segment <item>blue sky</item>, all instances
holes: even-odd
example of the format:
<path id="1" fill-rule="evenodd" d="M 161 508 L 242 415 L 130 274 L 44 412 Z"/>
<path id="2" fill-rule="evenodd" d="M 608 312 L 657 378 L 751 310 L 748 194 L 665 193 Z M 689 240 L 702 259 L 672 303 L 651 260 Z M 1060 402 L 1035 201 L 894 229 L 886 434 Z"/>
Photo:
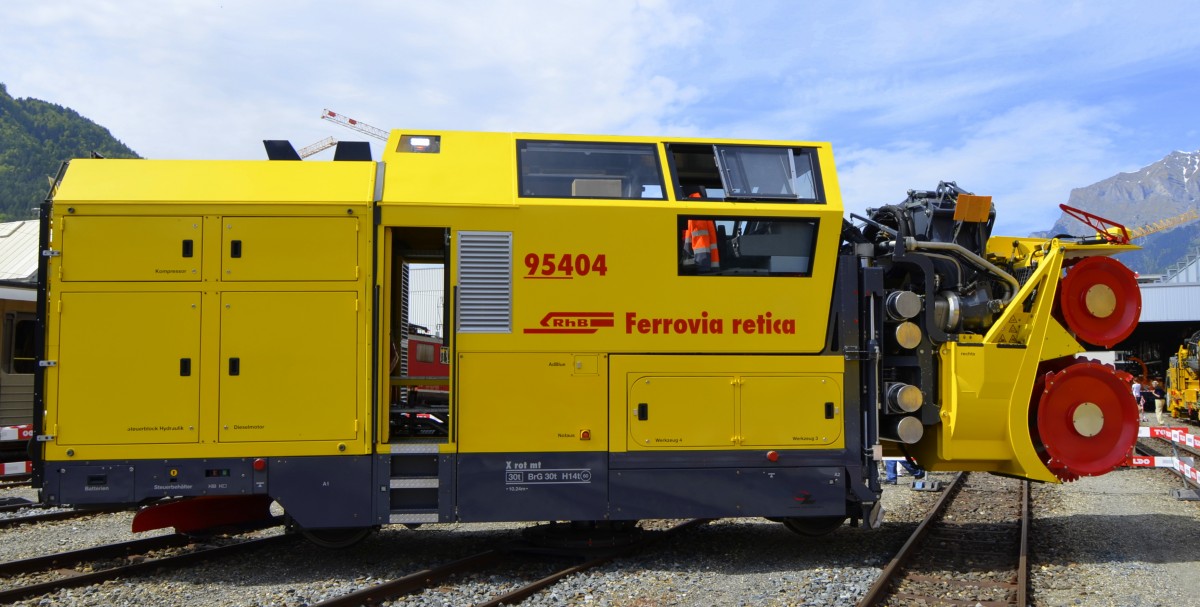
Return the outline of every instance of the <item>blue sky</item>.
<path id="1" fill-rule="evenodd" d="M 1199 150 L 1200 40 L 1193 22 L 1194 4 L 1180 1 L 1102 2 L 721 2 L 705 0 L 384 1 L 146 0 L 24 0 L 0 4 L 0 79 L 14 97 L 36 97 L 71 107 L 106 127 L 141 155 L 154 158 L 261 159 L 261 139 L 289 138 L 299 147 L 325 138 L 362 139 L 358 134 L 318 118 L 326 107 L 378 127 L 790 139 L 832 142 L 848 210 L 900 201 L 908 189 L 933 189 L 939 180 L 954 180 L 967 190 L 995 196 L 1000 233 L 1018 235 L 1050 227 L 1072 189 L 1143 167 L 1176 150 Z"/>

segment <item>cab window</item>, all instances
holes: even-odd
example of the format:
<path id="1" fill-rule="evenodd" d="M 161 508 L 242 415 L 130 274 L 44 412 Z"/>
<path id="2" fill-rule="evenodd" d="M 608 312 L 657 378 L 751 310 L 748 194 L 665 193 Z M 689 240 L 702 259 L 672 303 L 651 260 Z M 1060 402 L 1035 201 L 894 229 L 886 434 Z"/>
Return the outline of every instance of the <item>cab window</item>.
<path id="1" fill-rule="evenodd" d="M 522 197 L 626 199 L 665 199 L 662 174 L 655 145 L 648 144 L 539 141 L 518 140 L 519 193 Z"/>
<path id="2" fill-rule="evenodd" d="M 31 315 L 10 313 L 6 315 L 4 325 L 4 333 L 8 338 L 4 345 L 4 354 L 3 368 L 6 373 L 23 374 L 33 373 L 37 365 L 37 355 L 35 349 L 35 334 L 37 327 L 36 322 Z"/>
<path id="3" fill-rule="evenodd" d="M 818 219 L 808 218 L 701 216 L 679 216 L 676 233 L 680 235 L 678 275 L 745 276 L 811 276 L 818 224 Z"/>
<path id="4" fill-rule="evenodd" d="M 793 147 L 695 144 L 668 144 L 668 154 L 672 164 L 673 183 L 678 199 L 731 200 L 751 200 L 772 202 L 817 203 L 825 202 L 817 168 L 816 150 L 812 148 Z"/>

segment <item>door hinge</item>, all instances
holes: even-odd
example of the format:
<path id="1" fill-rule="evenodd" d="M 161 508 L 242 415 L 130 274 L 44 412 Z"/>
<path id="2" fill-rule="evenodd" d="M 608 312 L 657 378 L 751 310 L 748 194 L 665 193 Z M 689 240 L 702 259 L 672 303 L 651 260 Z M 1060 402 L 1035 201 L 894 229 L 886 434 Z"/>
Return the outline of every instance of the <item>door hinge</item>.
<path id="1" fill-rule="evenodd" d="M 58 364 L 56 360 L 40 360 L 37 364 L 41 367 L 54 367 Z"/>
<path id="2" fill-rule="evenodd" d="M 47 257 L 56 257 L 61 256 L 61 251 L 55 250 L 42 250 L 41 255 Z"/>
<path id="3" fill-rule="evenodd" d="M 56 435 L 36 435 L 36 442 L 48 442 L 52 441 L 56 439 Z"/>

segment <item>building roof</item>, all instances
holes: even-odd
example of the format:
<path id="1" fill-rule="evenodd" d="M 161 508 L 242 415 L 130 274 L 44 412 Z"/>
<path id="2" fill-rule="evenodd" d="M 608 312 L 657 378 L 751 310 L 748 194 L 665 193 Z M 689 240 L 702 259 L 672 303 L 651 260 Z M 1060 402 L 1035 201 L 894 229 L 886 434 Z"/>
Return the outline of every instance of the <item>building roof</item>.
<path id="1" fill-rule="evenodd" d="M 1187 257 L 1169 268 L 1166 277 L 1162 279 L 1162 282 L 1169 283 L 1196 283 L 1200 282 L 1200 248 L 1192 250 Z"/>
<path id="2" fill-rule="evenodd" d="M 1139 322 L 1200 322 L 1200 309 L 1194 303 L 1200 299 L 1200 283 L 1159 283 L 1139 285 L 1142 298 L 1142 306 Z"/>
<path id="3" fill-rule="evenodd" d="M 35 220 L 0 223 L 0 281 L 28 282 L 32 286 L 36 283 L 38 260 L 39 222 Z"/>

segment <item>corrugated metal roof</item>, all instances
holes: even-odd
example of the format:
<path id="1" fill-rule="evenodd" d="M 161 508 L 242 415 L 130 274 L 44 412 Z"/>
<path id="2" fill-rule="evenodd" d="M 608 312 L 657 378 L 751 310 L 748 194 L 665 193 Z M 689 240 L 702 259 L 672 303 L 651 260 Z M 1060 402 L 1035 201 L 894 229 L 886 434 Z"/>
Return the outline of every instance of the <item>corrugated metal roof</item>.
<path id="1" fill-rule="evenodd" d="M 0 280 L 36 282 L 38 254 L 39 221 L 34 220 L 0 223 Z"/>
<path id="2" fill-rule="evenodd" d="M 409 322 L 426 328 L 433 335 L 442 336 L 445 329 L 443 325 L 444 283 L 443 267 L 438 266 L 414 265 L 410 267 L 409 280 Z"/>
<path id="3" fill-rule="evenodd" d="M 1194 249 L 1185 259 L 1174 265 L 1169 268 L 1167 276 L 1163 281 L 1169 283 L 1196 283 L 1200 282 L 1200 249 Z"/>
<path id="4" fill-rule="evenodd" d="M 1200 283 L 1159 283 L 1140 285 L 1142 300 L 1142 307 L 1139 322 L 1145 322 L 1200 321 L 1200 306 L 1195 305 L 1200 299 Z"/>

